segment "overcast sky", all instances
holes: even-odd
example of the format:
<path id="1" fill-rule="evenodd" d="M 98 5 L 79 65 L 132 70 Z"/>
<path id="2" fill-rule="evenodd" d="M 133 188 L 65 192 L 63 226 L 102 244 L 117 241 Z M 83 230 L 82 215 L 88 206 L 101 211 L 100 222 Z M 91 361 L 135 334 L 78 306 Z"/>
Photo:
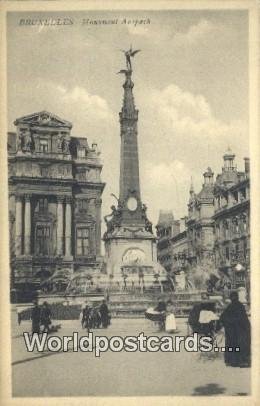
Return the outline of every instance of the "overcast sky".
<path id="1" fill-rule="evenodd" d="M 197 193 L 202 185 L 202 174 L 209 165 L 217 175 L 221 170 L 223 154 L 229 145 L 236 154 L 239 169 L 243 170 L 243 157 L 248 156 L 248 21 L 246 11 L 197 11 L 93 12 L 79 12 L 8 14 L 8 96 L 9 130 L 14 131 L 13 121 L 18 117 L 43 110 L 47 110 L 73 123 L 72 135 L 87 137 L 90 144 L 95 141 L 99 146 L 104 167 L 101 178 L 107 183 L 103 196 L 103 215 L 107 214 L 114 202 L 111 193 L 118 195 L 119 179 L 119 152 L 120 143 L 118 113 L 121 109 L 123 92 L 123 77 L 116 74 L 126 64 L 120 49 L 127 49 L 131 43 L 135 49 L 141 49 L 134 59 L 134 95 L 139 114 L 138 134 L 142 199 L 148 207 L 148 214 L 153 223 L 157 223 L 159 209 L 172 209 L 176 219 L 186 214 L 191 175 Z M 44 27 L 19 26 L 20 18 L 52 18 L 69 17 L 73 19 L 74 25 Z M 80 24 L 83 19 L 119 19 L 118 24 L 97 26 Z M 150 18 L 150 24 L 136 26 L 121 24 L 123 18 L 131 19 Z"/>

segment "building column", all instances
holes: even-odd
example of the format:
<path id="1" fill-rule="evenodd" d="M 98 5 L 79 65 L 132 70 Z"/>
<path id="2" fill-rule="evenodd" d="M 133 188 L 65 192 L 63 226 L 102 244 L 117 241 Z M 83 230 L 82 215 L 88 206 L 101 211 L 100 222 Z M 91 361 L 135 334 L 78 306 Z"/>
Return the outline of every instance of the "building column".
<path id="1" fill-rule="evenodd" d="M 89 199 L 89 208 L 88 210 L 90 215 L 92 216 L 94 223 L 91 227 L 90 230 L 90 240 L 89 238 L 90 244 L 90 250 L 92 255 L 95 256 L 96 256 L 97 243 L 96 242 L 96 233 L 97 225 L 96 220 L 97 222 L 96 211 L 96 199 L 93 197 Z"/>
<path id="2" fill-rule="evenodd" d="M 63 223 L 63 202 L 64 198 L 62 196 L 58 196 L 57 199 L 57 255 L 59 255 L 63 256 L 63 228 L 64 230 Z"/>
<path id="3" fill-rule="evenodd" d="M 96 255 L 99 257 L 101 254 L 101 209 L 102 201 L 99 197 L 97 200 L 96 198 Z"/>
<path id="4" fill-rule="evenodd" d="M 15 213 L 16 211 L 15 218 L 15 254 L 16 256 L 20 256 L 22 253 L 22 200 L 21 196 L 16 196 L 16 204 Z"/>
<path id="5" fill-rule="evenodd" d="M 70 197 L 66 197 L 65 219 L 65 256 L 67 257 L 71 257 L 71 223 L 72 219 L 71 212 L 71 199 Z"/>
<path id="6" fill-rule="evenodd" d="M 26 255 L 30 255 L 31 253 L 31 203 L 30 199 L 31 199 L 30 195 L 25 195 L 25 203 L 24 222 L 24 254 Z"/>

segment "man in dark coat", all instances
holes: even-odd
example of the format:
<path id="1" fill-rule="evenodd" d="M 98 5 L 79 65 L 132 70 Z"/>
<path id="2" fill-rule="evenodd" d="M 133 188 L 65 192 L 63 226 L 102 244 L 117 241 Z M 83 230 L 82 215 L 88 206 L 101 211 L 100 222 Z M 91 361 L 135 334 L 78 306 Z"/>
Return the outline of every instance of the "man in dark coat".
<path id="1" fill-rule="evenodd" d="M 51 320 L 51 311 L 49 306 L 47 302 L 44 302 L 41 311 L 41 325 L 43 325 L 43 332 L 47 332 L 47 334 L 50 330 Z"/>
<path id="2" fill-rule="evenodd" d="M 106 329 L 109 324 L 109 312 L 108 307 L 105 300 L 103 300 L 99 310 L 101 318 L 102 327 Z"/>
<path id="3" fill-rule="evenodd" d="M 237 292 L 232 292 L 230 296 L 231 302 L 228 306 L 223 312 L 219 319 L 220 325 L 223 325 L 225 329 L 225 343 L 226 349 L 225 354 L 225 361 L 226 365 L 236 367 L 250 367 L 250 355 L 251 339 L 250 324 L 244 305 L 239 301 Z M 228 351 L 228 348 L 232 348 L 232 351 Z M 239 351 L 236 351 L 236 348 L 239 348 Z"/>
<path id="4" fill-rule="evenodd" d="M 87 303 L 86 305 L 82 311 L 82 327 L 87 329 L 88 333 L 89 332 L 90 326 L 90 322 L 91 308 Z"/>
<path id="5" fill-rule="evenodd" d="M 34 308 L 33 306 L 31 315 L 32 325 L 32 333 L 36 333 L 39 334 L 40 332 L 40 326 L 41 314 L 41 310 L 36 300 L 34 303 Z"/>

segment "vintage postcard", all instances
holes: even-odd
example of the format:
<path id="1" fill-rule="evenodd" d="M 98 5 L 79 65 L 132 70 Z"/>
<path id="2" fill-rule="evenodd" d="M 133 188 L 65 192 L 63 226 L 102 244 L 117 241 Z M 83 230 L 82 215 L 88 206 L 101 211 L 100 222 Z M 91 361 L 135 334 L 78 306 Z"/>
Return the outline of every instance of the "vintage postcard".
<path id="1" fill-rule="evenodd" d="M 259 204 L 258 59 L 258 2 L 253 1 L 207 1 L 93 2 L 4 1 L 0 4 L 2 27 L 1 47 L 2 53 L 1 77 L 3 100 L 1 112 L 1 296 L 2 404 L 86 404 L 114 404 L 118 402 L 157 404 L 180 404 L 207 403 L 253 405 L 259 403 L 259 243 Z"/>

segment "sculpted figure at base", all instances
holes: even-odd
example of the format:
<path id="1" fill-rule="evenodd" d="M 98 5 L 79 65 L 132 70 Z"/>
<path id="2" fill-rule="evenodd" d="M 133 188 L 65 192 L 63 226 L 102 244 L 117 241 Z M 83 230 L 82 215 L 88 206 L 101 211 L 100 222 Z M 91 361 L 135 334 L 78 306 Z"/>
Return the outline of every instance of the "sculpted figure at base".
<path id="1" fill-rule="evenodd" d="M 120 226 L 121 222 L 122 212 L 122 207 L 120 202 L 119 201 L 118 208 L 117 208 L 113 205 L 111 206 L 111 210 L 112 210 L 110 214 L 105 216 L 104 219 L 105 222 L 107 227 L 107 232 L 111 232 L 115 229 L 113 228 Z M 108 220 L 109 219 L 111 220 Z"/>

